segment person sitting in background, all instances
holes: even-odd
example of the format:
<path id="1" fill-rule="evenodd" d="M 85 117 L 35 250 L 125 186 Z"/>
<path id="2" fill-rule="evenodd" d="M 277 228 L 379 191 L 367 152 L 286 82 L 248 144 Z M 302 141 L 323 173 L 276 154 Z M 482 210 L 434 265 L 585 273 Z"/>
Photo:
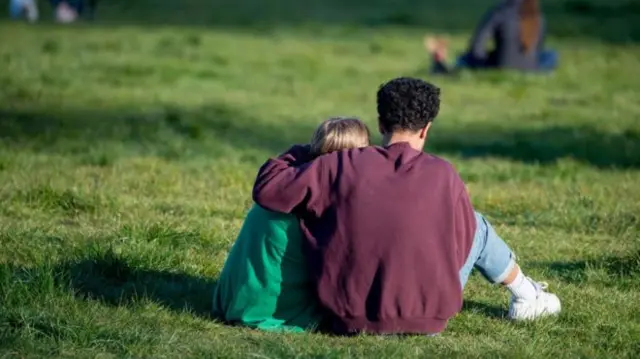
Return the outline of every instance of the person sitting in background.
<path id="1" fill-rule="evenodd" d="M 540 10 L 539 0 L 506 0 L 487 12 L 472 38 L 468 51 L 457 59 L 455 69 L 467 68 L 472 69 L 510 69 L 526 71 L 539 70 L 554 70 L 557 65 L 557 55 L 554 51 L 544 50 L 545 30 L 545 23 L 543 15 Z M 448 73 L 453 72 L 446 64 L 448 41 L 435 37 L 425 37 L 425 44 L 426 48 L 433 60 L 432 72 L 437 73 Z M 494 48 L 487 52 L 487 44 L 493 36 Z"/>
<path id="2" fill-rule="evenodd" d="M 322 319 L 314 287 L 303 252 L 303 238 L 297 217 L 269 211 L 255 204 L 247 215 L 237 239 L 225 263 L 213 295 L 213 308 L 214 316 L 228 322 L 269 331 L 299 332 L 316 327 Z M 351 118 L 337 118 L 324 121 L 314 133 L 310 146 L 311 153 L 316 156 L 343 149 L 369 146 L 369 130 L 360 120 Z"/>

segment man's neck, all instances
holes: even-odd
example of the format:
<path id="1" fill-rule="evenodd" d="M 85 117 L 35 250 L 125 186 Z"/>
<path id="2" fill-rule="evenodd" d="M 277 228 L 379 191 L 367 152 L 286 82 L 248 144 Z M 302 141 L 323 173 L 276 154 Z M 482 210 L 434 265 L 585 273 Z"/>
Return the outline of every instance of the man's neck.
<path id="1" fill-rule="evenodd" d="M 414 149 L 419 151 L 423 151 L 424 143 L 425 141 L 414 134 L 402 133 L 394 133 L 388 134 L 383 136 L 383 146 L 387 146 L 392 145 L 398 143 L 407 143 Z"/>

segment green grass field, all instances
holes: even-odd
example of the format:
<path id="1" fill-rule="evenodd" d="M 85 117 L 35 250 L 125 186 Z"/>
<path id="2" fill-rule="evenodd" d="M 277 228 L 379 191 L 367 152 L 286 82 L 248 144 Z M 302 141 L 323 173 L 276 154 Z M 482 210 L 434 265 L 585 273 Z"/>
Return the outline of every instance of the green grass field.
<path id="1" fill-rule="evenodd" d="M 100 358 L 130 357 L 309 358 L 513 357 L 634 358 L 640 355 L 640 100 L 640 8 L 634 0 L 545 0 L 550 30 L 549 45 L 560 52 L 562 65 L 553 75 L 534 76 L 511 73 L 464 74 L 457 78 L 429 78 L 421 36 L 433 32 L 450 34 L 455 51 L 462 51 L 479 15 L 492 1 L 328 0 L 212 0 L 103 1 L 95 22 L 60 27 L 47 20 L 35 25 L 0 20 L 0 358 L 59 357 Z M 359 115 L 375 130 L 375 93 L 379 84 L 399 75 L 420 76 L 443 88 L 442 112 L 434 126 L 427 149 L 454 162 L 470 189 L 474 205 L 488 216 L 517 253 L 522 267 L 535 279 L 546 280 L 563 301 L 564 312 L 559 317 L 522 325 L 504 320 L 509 294 L 474 275 L 467 289 L 465 307 L 441 337 L 380 338 L 369 336 L 343 338 L 317 334 L 295 335 L 266 333 L 225 326 L 209 317 L 212 287 L 251 201 L 250 191 L 258 166 L 294 143 L 306 142 L 319 121 L 333 115 Z"/>

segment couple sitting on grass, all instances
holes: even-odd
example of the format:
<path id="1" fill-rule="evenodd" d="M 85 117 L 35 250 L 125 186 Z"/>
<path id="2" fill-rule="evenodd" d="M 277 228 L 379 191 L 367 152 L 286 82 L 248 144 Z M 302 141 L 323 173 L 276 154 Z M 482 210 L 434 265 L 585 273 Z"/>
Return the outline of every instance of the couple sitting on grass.
<path id="1" fill-rule="evenodd" d="M 278 158 L 268 160 L 259 170 L 253 190 L 254 205 L 249 212 L 220 276 L 213 298 L 214 314 L 227 322 L 270 331 L 303 331 L 321 329 L 344 335 L 363 333 L 378 334 L 413 334 L 434 335 L 443 331 L 449 319 L 461 310 L 463 289 L 474 267 L 490 282 L 503 284 L 512 294 L 508 315 L 509 319 L 528 320 L 559 313 L 561 305 L 557 296 L 545 291 L 546 286 L 526 277 L 516 263 L 514 254 L 482 215 L 474 211 L 464 183 L 451 164 L 423 151 L 428 132 L 439 111 L 440 89 L 419 79 L 397 78 L 381 86 L 377 94 L 378 126 L 383 138 L 383 146 L 370 146 L 368 127 L 356 118 L 337 118 L 326 121 L 314 132 L 310 145 L 296 145 Z"/>

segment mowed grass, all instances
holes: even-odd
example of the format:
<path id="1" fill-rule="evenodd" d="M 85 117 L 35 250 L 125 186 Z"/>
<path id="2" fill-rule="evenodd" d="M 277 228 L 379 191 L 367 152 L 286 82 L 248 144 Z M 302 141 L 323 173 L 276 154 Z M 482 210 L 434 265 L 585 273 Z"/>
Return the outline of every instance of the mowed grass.
<path id="1" fill-rule="evenodd" d="M 549 45 L 560 52 L 561 68 L 553 75 L 535 76 L 510 73 L 463 74 L 455 78 L 429 77 L 421 37 L 428 32 L 450 33 L 455 51 L 462 51 L 478 17 L 491 1 L 299 1 L 213 1 L 103 1 L 95 23 L 64 27 L 45 22 L 33 26 L 6 21 L 0 22 L 0 358 L 57 357 L 109 358 L 114 357 L 327 358 L 494 357 L 637 357 L 640 353 L 640 84 L 637 74 L 640 63 L 640 9 L 633 1 L 545 1 L 551 33 Z M 317 123 L 331 115 L 359 115 L 375 130 L 375 92 L 379 84 L 398 75 L 420 76 L 442 86 L 442 111 L 433 128 L 428 149 L 453 162 L 469 186 L 475 207 L 486 214 L 518 255 L 520 264 L 531 277 L 547 281 L 563 302 L 563 313 L 557 318 L 521 324 L 504 320 L 509 294 L 474 275 L 465 292 L 465 306 L 443 335 L 433 338 L 273 334 L 226 326 L 210 317 L 211 291 L 251 201 L 250 191 L 258 166 L 294 143 L 306 142 Z"/>

